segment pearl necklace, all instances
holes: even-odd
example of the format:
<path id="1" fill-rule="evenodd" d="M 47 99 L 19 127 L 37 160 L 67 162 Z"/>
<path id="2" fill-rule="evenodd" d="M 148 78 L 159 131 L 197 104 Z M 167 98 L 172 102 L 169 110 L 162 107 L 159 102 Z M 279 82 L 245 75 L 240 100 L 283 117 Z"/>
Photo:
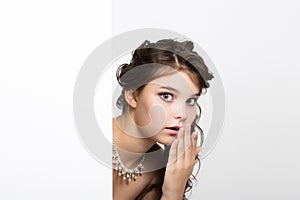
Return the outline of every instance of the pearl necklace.
<path id="1" fill-rule="evenodd" d="M 133 168 L 130 169 L 125 166 L 120 158 L 115 141 L 115 134 L 114 134 L 113 147 L 112 161 L 113 169 L 117 171 L 118 171 L 118 176 L 123 176 L 123 180 L 129 182 L 130 182 L 133 180 L 135 181 L 140 174 L 140 177 L 143 173 L 143 164 L 142 164 L 145 158 L 145 155 L 142 156 L 141 160 L 137 166 Z M 115 126 L 115 121 L 114 123 L 113 134 L 114 132 Z"/>

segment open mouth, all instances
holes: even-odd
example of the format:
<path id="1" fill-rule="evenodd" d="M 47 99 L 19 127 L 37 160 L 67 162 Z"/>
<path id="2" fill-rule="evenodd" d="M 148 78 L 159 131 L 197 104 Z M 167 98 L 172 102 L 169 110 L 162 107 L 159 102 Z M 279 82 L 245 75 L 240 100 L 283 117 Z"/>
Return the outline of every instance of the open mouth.
<path id="1" fill-rule="evenodd" d="M 166 129 L 177 131 L 179 131 L 180 127 L 179 126 L 175 126 L 173 127 L 166 127 Z"/>

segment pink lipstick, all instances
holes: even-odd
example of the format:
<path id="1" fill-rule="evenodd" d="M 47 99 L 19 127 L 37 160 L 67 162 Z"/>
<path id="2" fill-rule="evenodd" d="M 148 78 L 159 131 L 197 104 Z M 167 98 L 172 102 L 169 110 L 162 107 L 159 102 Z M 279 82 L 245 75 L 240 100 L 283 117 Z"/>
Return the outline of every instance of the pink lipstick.
<path id="1" fill-rule="evenodd" d="M 166 129 L 167 129 L 169 134 L 176 135 L 178 134 L 180 127 L 178 126 L 173 126 L 171 127 L 166 127 Z"/>

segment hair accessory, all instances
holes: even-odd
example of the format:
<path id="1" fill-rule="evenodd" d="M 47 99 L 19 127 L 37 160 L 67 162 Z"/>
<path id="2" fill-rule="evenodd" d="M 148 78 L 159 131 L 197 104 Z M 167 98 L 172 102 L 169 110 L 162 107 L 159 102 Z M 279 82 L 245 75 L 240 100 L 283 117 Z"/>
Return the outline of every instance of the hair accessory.
<path id="1" fill-rule="evenodd" d="M 141 160 L 138 165 L 134 168 L 132 168 L 130 169 L 125 166 L 121 160 L 118 152 L 117 147 L 115 143 L 115 134 L 114 136 L 113 144 L 112 161 L 113 169 L 117 171 L 118 171 L 118 176 L 123 176 L 123 180 L 129 182 L 130 182 L 133 180 L 135 181 L 140 174 L 140 177 L 143 173 L 143 164 L 142 164 L 145 158 L 145 155 L 142 156 Z M 114 125 L 114 129 L 115 129 L 115 123 Z M 114 130 L 113 131 L 114 134 Z"/>

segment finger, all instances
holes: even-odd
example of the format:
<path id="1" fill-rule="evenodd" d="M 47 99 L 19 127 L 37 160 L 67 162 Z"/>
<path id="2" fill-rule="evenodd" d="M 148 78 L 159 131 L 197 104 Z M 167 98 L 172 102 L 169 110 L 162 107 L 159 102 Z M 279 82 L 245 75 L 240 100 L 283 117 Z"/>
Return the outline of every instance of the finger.
<path id="1" fill-rule="evenodd" d="M 190 147 L 191 149 L 191 127 L 189 124 L 188 127 L 187 125 L 185 129 L 184 138 L 185 149 L 187 152 Z"/>
<path id="2" fill-rule="evenodd" d="M 175 139 L 172 144 L 170 149 L 169 156 L 168 164 L 172 164 L 176 161 L 177 155 L 177 149 L 178 143 L 178 139 Z"/>
<path id="3" fill-rule="evenodd" d="M 197 144 L 198 136 L 198 132 L 194 131 L 192 134 L 192 152 L 194 153 L 193 156 L 194 157 L 200 152 L 197 152 Z M 195 150 L 196 148 L 196 152 Z"/>
<path id="4" fill-rule="evenodd" d="M 191 126 L 189 125 L 187 125 L 185 129 L 184 138 L 185 151 L 184 154 L 185 163 L 189 163 L 189 161 L 191 160 L 191 156 L 193 155 L 192 149 L 193 150 L 191 146 L 192 145 L 191 142 Z"/>
<path id="5" fill-rule="evenodd" d="M 191 139 L 192 137 L 191 141 L 192 139 L 192 148 L 195 149 L 197 147 L 198 133 L 199 132 L 195 131 L 192 133 Z"/>
<path id="6" fill-rule="evenodd" d="M 185 128 L 182 127 L 179 131 L 178 136 L 178 141 L 177 156 L 177 162 L 182 161 L 179 159 L 184 159 L 184 152 L 185 148 L 184 143 L 184 136 Z"/>
<path id="7" fill-rule="evenodd" d="M 199 145 L 196 149 L 196 155 L 200 153 L 202 149 Z"/>

